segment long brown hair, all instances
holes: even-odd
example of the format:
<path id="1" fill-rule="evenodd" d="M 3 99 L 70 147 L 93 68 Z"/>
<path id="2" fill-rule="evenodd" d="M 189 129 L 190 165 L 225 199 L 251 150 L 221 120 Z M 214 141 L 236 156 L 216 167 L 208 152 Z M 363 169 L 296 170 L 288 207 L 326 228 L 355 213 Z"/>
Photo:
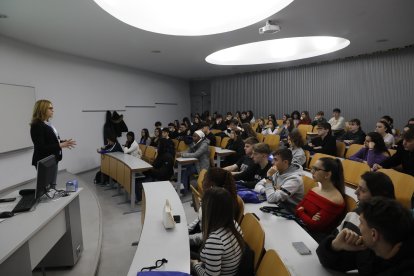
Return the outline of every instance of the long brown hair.
<path id="1" fill-rule="evenodd" d="M 213 187 L 221 187 L 227 190 L 231 196 L 234 208 L 234 219 L 238 219 L 240 212 L 239 205 L 238 205 L 236 188 L 235 181 L 233 176 L 230 172 L 225 170 L 221 168 L 214 167 L 210 167 L 207 172 L 204 178 L 203 185 L 203 190 L 204 192 Z"/>
<path id="2" fill-rule="evenodd" d="M 44 99 L 40 100 L 38 100 L 35 104 L 33 110 L 31 122 L 30 124 L 32 124 L 45 121 L 48 119 L 47 116 L 47 112 L 51 104 L 52 103 L 48 100 Z"/>
<path id="3" fill-rule="evenodd" d="M 209 235 L 213 232 L 221 228 L 224 228 L 229 231 L 235 236 L 242 251 L 243 251 L 244 247 L 244 241 L 242 236 L 237 230 L 235 226 L 234 213 L 234 205 L 232 202 L 232 198 L 230 194 L 226 189 L 219 187 L 213 187 L 204 192 L 203 196 L 202 213 L 202 226 L 203 242 L 203 246 Z"/>

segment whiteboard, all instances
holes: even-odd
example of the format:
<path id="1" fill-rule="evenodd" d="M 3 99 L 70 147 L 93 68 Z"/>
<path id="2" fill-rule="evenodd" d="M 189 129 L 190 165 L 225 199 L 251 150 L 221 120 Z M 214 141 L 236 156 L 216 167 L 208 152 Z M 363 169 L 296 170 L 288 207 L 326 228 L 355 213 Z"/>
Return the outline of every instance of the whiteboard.
<path id="1" fill-rule="evenodd" d="M 33 109 L 35 102 L 35 88 L 33 87 L 7 84 L 0 83 L 0 153 L 3 153 L 21 149 L 33 146 L 30 135 L 30 123 Z"/>

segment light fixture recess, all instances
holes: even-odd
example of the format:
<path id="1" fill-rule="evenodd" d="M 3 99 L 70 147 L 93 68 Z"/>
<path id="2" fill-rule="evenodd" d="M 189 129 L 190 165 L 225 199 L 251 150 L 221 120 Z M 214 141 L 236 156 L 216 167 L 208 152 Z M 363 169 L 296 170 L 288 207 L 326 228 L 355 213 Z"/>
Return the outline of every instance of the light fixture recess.
<path id="1" fill-rule="evenodd" d="M 275 14 L 290 4 L 294 0 L 207 0 L 159 0 L 155 1 L 141 0 L 94 0 L 100 7 L 113 16 L 123 22 L 132 26 L 148 31 L 167 35 L 188 36 L 195 36 L 208 35 L 232 31 L 254 24 Z"/>
<path id="2" fill-rule="evenodd" d="M 245 44 L 240 45 L 220 50 L 211 54 L 205 58 L 206 62 L 218 65 L 244 65 L 263 64 L 283 62 L 308 58 L 322 55 L 337 51 L 347 47 L 350 43 L 350 41 L 344 38 L 327 36 L 310 36 L 306 37 L 298 37 L 286 38 L 262 41 Z"/>

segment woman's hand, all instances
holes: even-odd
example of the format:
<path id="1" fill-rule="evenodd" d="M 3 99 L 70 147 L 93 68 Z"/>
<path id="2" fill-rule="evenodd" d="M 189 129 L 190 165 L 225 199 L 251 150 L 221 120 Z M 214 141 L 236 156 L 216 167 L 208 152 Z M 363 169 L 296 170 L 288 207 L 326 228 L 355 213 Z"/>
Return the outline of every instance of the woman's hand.
<path id="1" fill-rule="evenodd" d="M 371 141 L 371 142 L 368 143 L 368 148 L 370 149 L 374 149 L 375 145 L 375 143 Z"/>
<path id="2" fill-rule="evenodd" d="M 312 218 L 312 220 L 317 221 L 319 221 L 321 217 L 320 218 L 320 214 L 318 211 Z"/>
<path id="3" fill-rule="evenodd" d="M 75 147 L 76 143 L 76 141 L 72 139 L 67 139 L 69 140 L 66 140 L 62 142 L 59 144 L 61 149 L 65 148 L 67 148 L 71 149 Z"/>

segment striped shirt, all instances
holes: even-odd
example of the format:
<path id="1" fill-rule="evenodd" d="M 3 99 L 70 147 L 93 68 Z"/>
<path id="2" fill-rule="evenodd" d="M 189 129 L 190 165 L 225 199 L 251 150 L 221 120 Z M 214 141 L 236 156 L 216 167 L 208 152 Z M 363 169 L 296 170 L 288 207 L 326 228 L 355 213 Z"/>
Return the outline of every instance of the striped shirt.
<path id="1" fill-rule="evenodd" d="M 242 255 L 242 251 L 235 236 L 228 230 L 224 228 L 220 228 L 212 233 L 211 232 L 206 241 L 205 245 L 200 254 L 201 262 L 195 265 L 194 268 L 199 276 L 209 275 L 207 276 L 220 275 L 229 275 L 233 276 L 237 274 L 239 265 Z M 237 231 L 241 233 L 241 228 L 237 225 Z"/>

